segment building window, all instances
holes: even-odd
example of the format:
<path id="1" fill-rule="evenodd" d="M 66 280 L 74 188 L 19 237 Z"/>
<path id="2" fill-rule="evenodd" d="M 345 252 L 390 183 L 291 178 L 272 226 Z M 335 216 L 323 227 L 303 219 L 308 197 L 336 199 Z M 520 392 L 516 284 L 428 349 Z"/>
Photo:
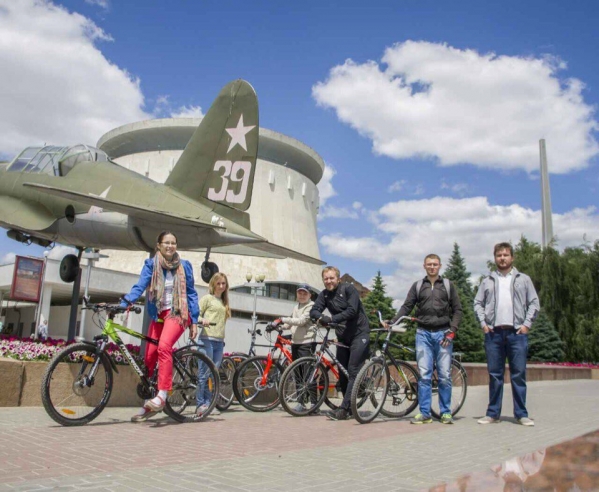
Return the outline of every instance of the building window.
<path id="1" fill-rule="evenodd" d="M 231 288 L 231 291 L 248 294 L 254 294 L 254 290 L 256 289 L 256 295 L 260 296 L 264 296 L 272 298 L 292 301 L 296 301 L 296 289 L 298 284 L 277 282 L 269 282 L 264 285 L 264 287 L 255 287 L 243 286 L 243 285 Z M 311 292 L 311 299 L 314 301 L 320 292 L 314 289 Z"/>

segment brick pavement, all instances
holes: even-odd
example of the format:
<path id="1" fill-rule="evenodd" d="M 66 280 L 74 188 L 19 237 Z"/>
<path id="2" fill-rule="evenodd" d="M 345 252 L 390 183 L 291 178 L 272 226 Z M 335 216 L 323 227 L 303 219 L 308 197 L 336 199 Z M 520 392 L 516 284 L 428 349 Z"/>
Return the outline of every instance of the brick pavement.
<path id="1" fill-rule="evenodd" d="M 56 425 L 41 408 L 0 408 L 0 490 L 229 490 L 233 491 L 336 490 L 420 490 L 441 482 L 452 482 L 462 474 L 486 469 L 506 459 L 567 440 L 599 428 L 596 409 L 599 405 L 599 381 L 578 380 L 529 383 L 529 410 L 536 423 L 534 428 L 519 427 L 509 416 L 499 425 L 480 426 L 475 422 L 486 410 L 487 389 L 483 387 L 470 387 L 466 403 L 453 426 L 431 425 L 413 426 L 405 419 L 397 421 L 380 419 L 368 425 L 361 425 L 354 421 L 333 422 L 323 417 L 294 418 L 279 410 L 263 414 L 247 412 L 239 407 L 197 424 L 177 424 L 166 418 L 155 418 L 143 424 L 133 424 L 128 421 L 133 409 L 109 408 L 95 421 L 84 427 L 64 428 Z M 511 415 L 511 392 L 508 384 L 504 397 L 504 415 Z"/>

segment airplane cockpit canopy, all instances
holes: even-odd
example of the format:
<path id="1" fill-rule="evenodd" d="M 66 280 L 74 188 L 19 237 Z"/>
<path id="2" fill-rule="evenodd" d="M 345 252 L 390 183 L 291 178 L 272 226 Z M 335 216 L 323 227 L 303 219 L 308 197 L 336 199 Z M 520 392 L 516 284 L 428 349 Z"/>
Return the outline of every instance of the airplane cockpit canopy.
<path id="1" fill-rule="evenodd" d="M 80 144 L 68 147 L 53 146 L 35 147 L 28 147 L 15 157 L 8 167 L 7 171 L 18 171 L 34 173 L 44 173 L 59 176 L 65 176 L 78 164 L 85 161 L 89 162 L 104 161 L 109 161 L 108 155 L 104 152 L 94 147 Z"/>

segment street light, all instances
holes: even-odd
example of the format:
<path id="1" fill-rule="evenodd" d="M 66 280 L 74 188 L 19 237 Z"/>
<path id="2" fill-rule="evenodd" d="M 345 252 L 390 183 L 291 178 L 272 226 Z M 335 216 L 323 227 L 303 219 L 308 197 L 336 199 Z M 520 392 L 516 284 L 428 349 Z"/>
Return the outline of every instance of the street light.
<path id="1" fill-rule="evenodd" d="M 265 274 L 259 274 L 255 275 L 256 282 L 251 284 L 252 275 L 250 271 L 246 275 L 246 279 L 248 282 L 246 285 L 252 289 L 253 287 L 254 299 L 252 318 L 252 333 L 255 332 L 257 320 L 257 302 L 258 288 L 264 288 L 264 284 Z"/>
<path id="2" fill-rule="evenodd" d="M 82 254 L 82 258 L 88 259 L 87 270 L 87 274 L 85 287 L 84 292 L 84 297 L 87 298 L 88 294 L 92 267 L 94 262 L 95 261 L 101 258 L 108 258 L 108 255 L 100 254 L 98 250 L 87 250 Z M 81 321 L 79 337 L 84 340 L 85 323 L 87 310 L 83 309 L 81 315 Z"/>

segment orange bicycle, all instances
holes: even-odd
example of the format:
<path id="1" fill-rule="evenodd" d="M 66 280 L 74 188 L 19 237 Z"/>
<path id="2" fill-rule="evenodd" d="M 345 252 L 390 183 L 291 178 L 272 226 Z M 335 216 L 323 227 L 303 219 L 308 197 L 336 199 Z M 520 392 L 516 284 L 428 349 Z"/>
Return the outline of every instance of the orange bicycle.
<path id="1" fill-rule="evenodd" d="M 289 348 L 291 344 L 289 337 L 283 337 L 281 329 L 268 323 L 264 336 L 272 343 L 268 345 L 255 344 L 256 347 L 270 347 L 268 356 L 256 356 L 248 358 L 238 366 L 233 379 L 233 390 L 238 402 L 247 409 L 256 412 L 264 412 L 274 409 L 279 403 L 279 382 L 286 366 L 292 362 L 292 356 Z M 277 333 L 275 341 L 271 338 L 273 331 Z"/>

